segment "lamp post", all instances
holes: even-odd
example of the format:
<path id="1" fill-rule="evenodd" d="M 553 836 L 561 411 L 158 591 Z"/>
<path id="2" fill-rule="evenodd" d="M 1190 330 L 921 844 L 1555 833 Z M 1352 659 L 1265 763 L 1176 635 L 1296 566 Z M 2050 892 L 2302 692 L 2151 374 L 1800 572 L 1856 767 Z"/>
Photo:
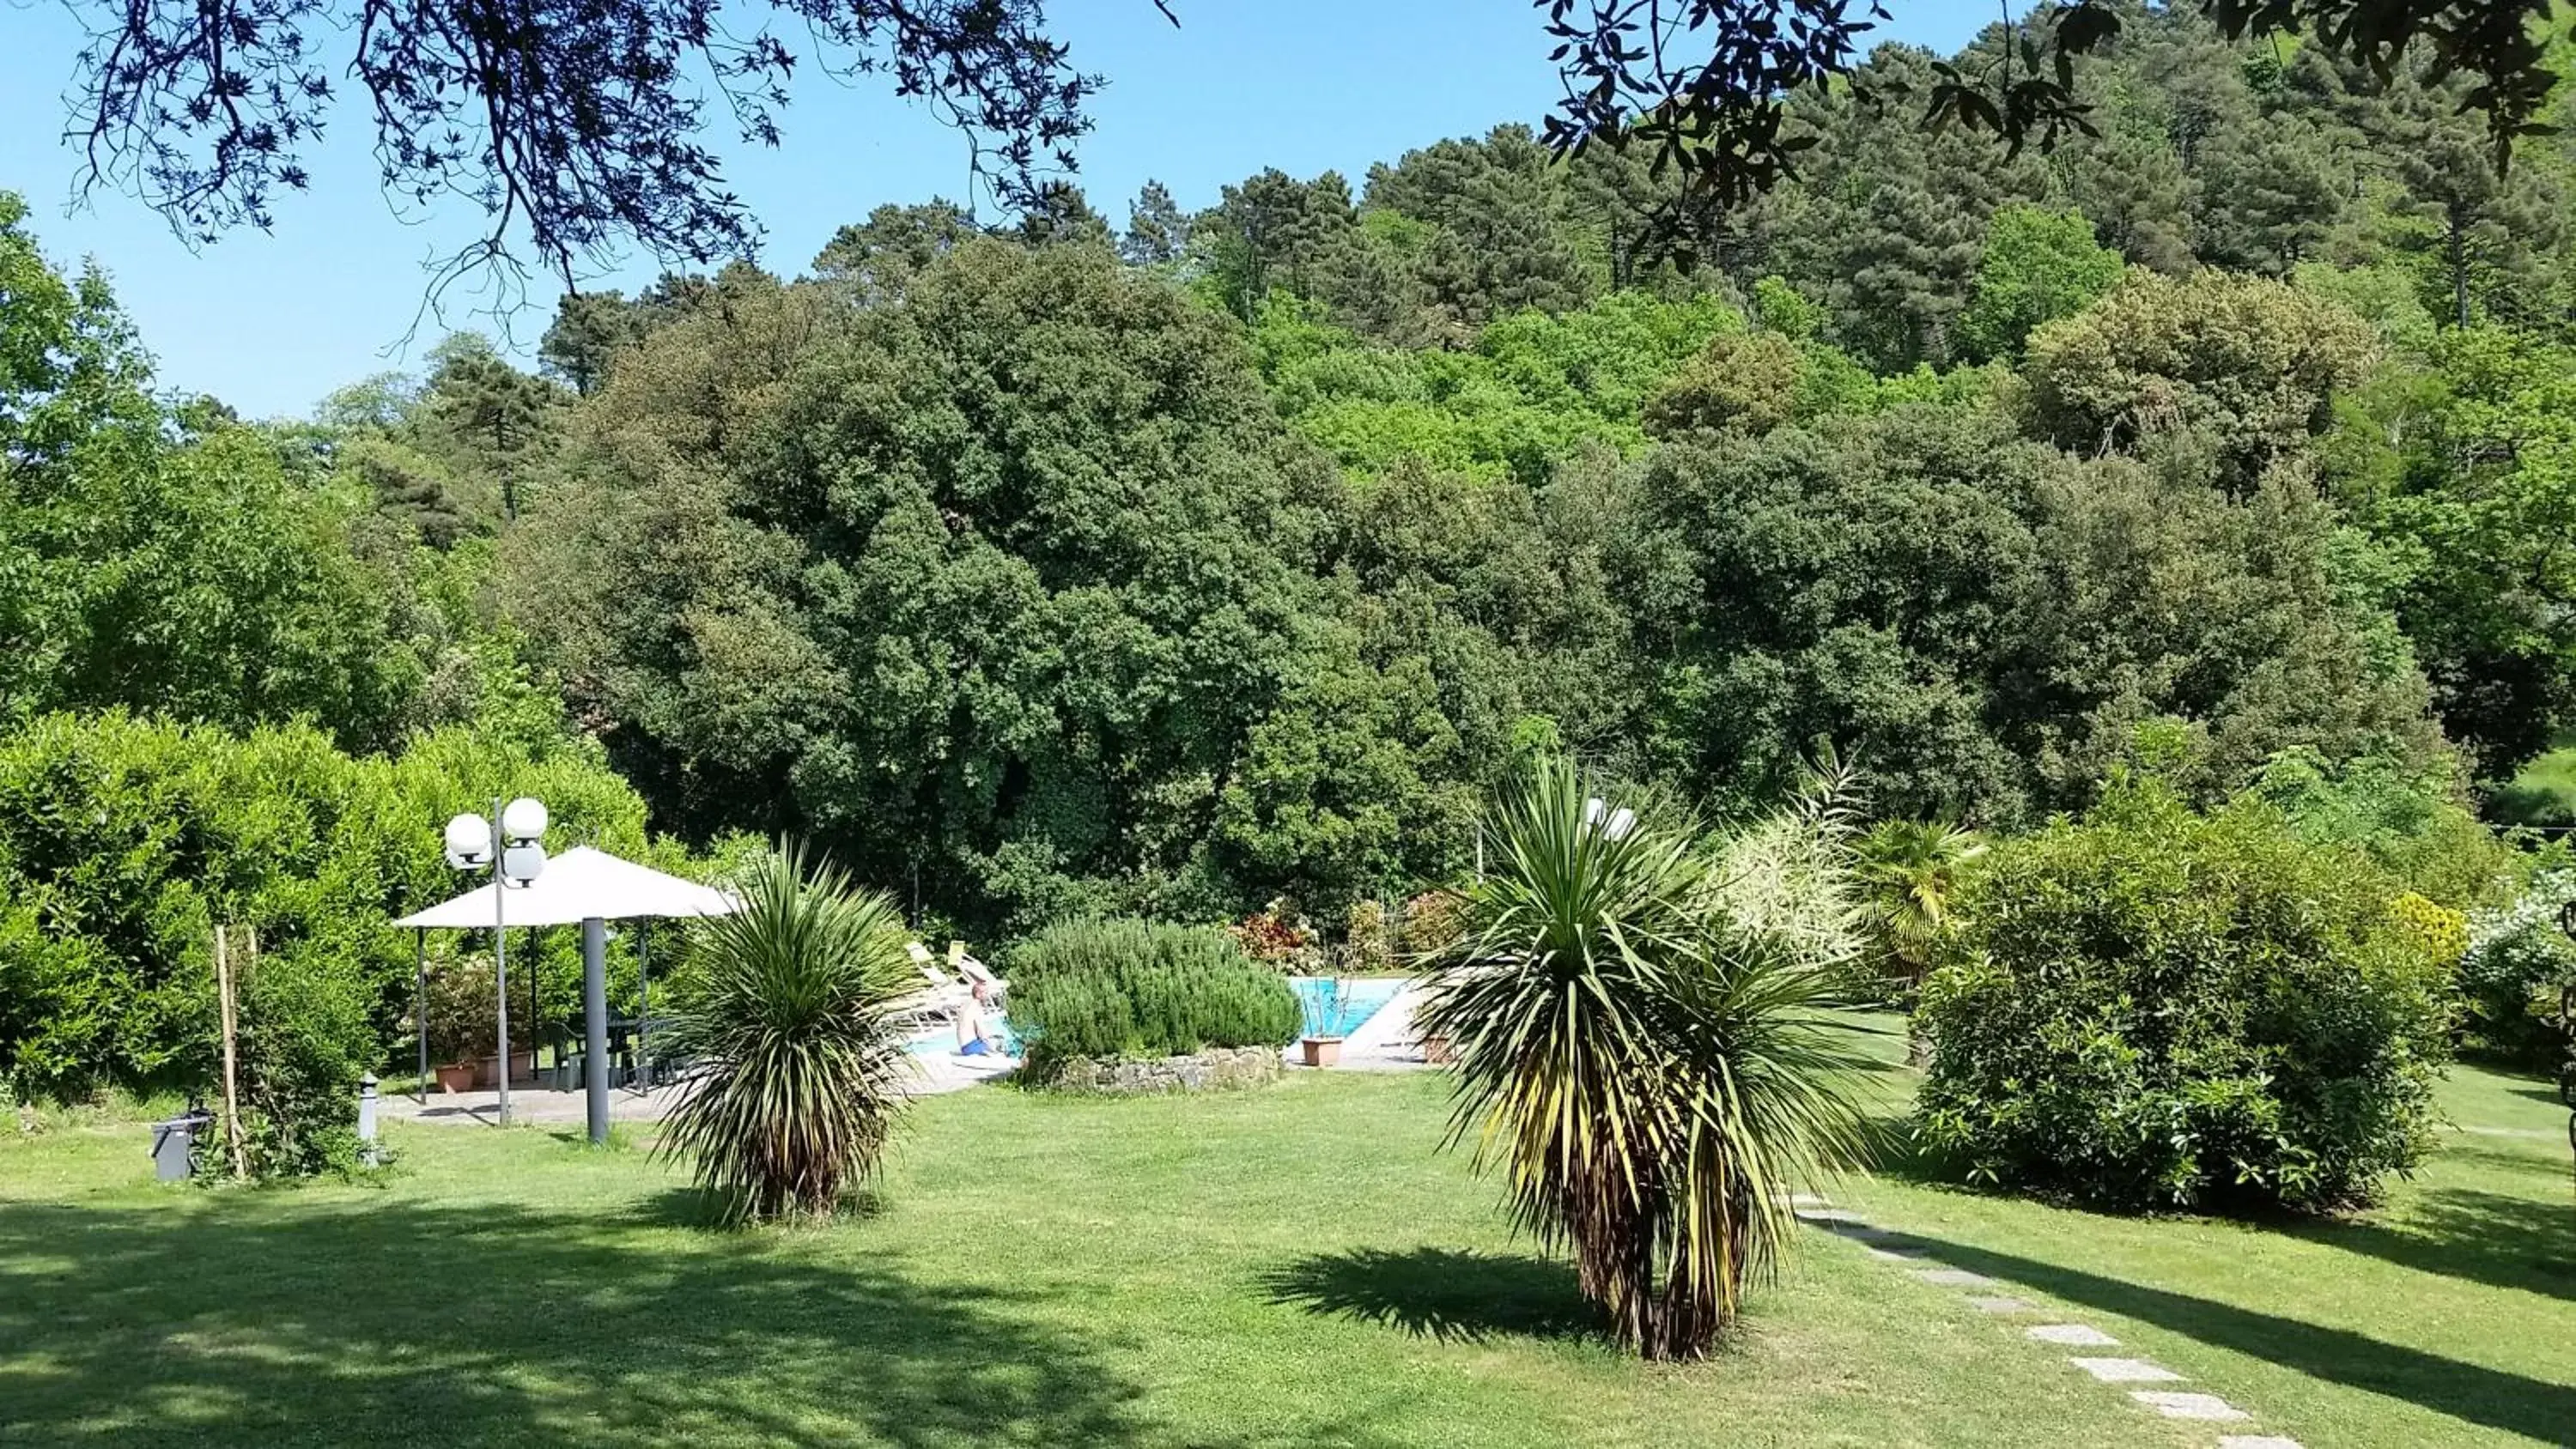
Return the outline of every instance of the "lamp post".
<path id="1" fill-rule="evenodd" d="M 499 1058 L 497 1119 L 506 1126 L 510 1117 L 509 1081 L 511 1073 L 505 952 L 507 895 L 511 889 L 528 887 L 542 872 L 545 862 L 541 839 L 547 823 L 547 809 L 534 798 L 520 797 L 504 805 L 496 799 L 491 820 L 467 812 L 451 819 L 443 830 L 448 864 L 461 871 L 490 871 L 494 881 L 497 1024 Z"/>
<path id="2" fill-rule="evenodd" d="M 2568 1131 L 2571 1153 L 2576 1155 L 2576 981 L 2571 981 L 2562 988 L 2560 1007 L 2560 1024 L 2565 1054 L 2560 1068 L 2559 1089 L 2562 1103 L 2571 1111 Z M 2572 940 L 2576 940 L 2576 899 L 2561 905 L 2559 916 L 2559 929 Z"/>

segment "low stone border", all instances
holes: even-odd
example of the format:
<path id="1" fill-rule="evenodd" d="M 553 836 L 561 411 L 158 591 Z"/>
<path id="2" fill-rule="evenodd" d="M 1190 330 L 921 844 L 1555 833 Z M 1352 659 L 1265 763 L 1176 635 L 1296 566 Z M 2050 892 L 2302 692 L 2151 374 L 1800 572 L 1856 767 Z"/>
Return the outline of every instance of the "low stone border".
<path id="1" fill-rule="evenodd" d="M 1198 1053 L 1148 1060 L 1068 1058 L 1040 1083 L 1052 1089 L 1113 1094 L 1145 1094 L 1254 1086 L 1277 1080 L 1284 1070 L 1280 1052 L 1268 1047 L 1212 1048 Z"/>

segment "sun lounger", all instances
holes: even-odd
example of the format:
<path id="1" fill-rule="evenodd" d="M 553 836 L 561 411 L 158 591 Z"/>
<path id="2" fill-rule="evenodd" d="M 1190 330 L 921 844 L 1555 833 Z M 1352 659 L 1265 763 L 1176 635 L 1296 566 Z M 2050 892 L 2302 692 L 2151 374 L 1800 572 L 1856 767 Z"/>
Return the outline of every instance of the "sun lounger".
<path id="1" fill-rule="evenodd" d="M 925 982 L 922 988 L 899 999 L 894 1005 L 896 1012 L 925 1021 L 952 1019 L 975 1001 L 974 991 L 969 983 L 941 970 L 927 947 L 916 941 L 908 944 L 908 954 Z"/>
<path id="2" fill-rule="evenodd" d="M 984 994 L 988 999 L 997 1001 L 1007 994 L 1009 982 L 991 971 L 986 965 L 969 954 L 963 941 L 951 940 L 948 952 L 948 964 L 950 969 L 961 976 L 972 986 L 984 988 Z"/>

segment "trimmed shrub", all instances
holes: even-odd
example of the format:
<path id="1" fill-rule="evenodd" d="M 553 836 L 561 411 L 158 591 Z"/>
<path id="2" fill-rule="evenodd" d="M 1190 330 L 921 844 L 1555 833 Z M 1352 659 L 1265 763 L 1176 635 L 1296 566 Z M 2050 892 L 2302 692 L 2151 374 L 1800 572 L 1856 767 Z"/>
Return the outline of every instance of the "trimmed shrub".
<path id="1" fill-rule="evenodd" d="M 1296 997 L 1279 975 L 1254 962 L 1226 932 L 1128 919 L 1059 922 L 1017 949 L 1010 958 L 1010 1021 L 1024 1041 L 1031 1076 L 1042 1080 L 1071 1057 L 1146 1058 L 1187 1054 L 1211 1047 L 1284 1046 L 1296 1038 L 1302 1018 Z"/>
<path id="2" fill-rule="evenodd" d="M 1963 1161 L 1972 1178 L 2123 1209 L 2328 1210 L 2368 1200 L 2386 1172 L 2408 1170 L 2425 1150 L 2433 1082 L 2447 1047 L 2447 968 L 2392 906 L 2402 889 L 2355 851 L 2304 843 L 2278 811 L 2248 798 L 2209 818 L 2193 814 L 2161 783 L 2116 779 L 2092 815 L 1998 847 L 1965 892 L 1962 949 L 1928 982 L 1918 1020 L 1934 1041 L 1930 1073 L 1918 1101 L 1920 1136 Z"/>

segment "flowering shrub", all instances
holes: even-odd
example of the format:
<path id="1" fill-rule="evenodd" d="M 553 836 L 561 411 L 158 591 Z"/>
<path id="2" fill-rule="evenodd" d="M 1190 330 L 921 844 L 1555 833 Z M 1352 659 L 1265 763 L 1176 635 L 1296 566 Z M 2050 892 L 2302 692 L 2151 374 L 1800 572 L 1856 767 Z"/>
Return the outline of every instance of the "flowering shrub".
<path id="1" fill-rule="evenodd" d="M 1396 951 L 1394 923 L 1384 905 L 1374 900 L 1362 900 L 1350 906 L 1344 968 L 1358 974 L 1382 974 L 1393 969 Z"/>
<path id="2" fill-rule="evenodd" d="M 2563 987 L 2576 979 L 2576 947 L 2557 922 L 2563 905 L 2576 895 L 2576 871 L 2559 870 L 2537 876 L 2523 894 L 2509 906 L 2476 912 L 2469 918 L 2466 949 L 2459 963 L 2459 985 L 2469 1010 L 2469 1034 L 2485 1047 L 2536 1067 L 2553 1064 L 2561 1052 L 2556 1022 Z"/>
<path id="3" fill-rule="evenodd" d="M 1321 966 L 1321 952 L 1311 925 L 1301 916 L 1294 914 L 1290 903 L 1283 898 L 1271 901 L 1264 910 L 1226 928 L 1250 958 L 1284 972 L 1311 973 Z"/>
<path id="4" fill-rule="evenodd" d="M 2458 963 L 2468 948 L 2469 940 L 2466 914 L 2441 905 L 2411 890 L 2398 895 L 2391 903 L 2390 911 L 2400 928 L 2417 939 L 2430 959 L 2446 964 Z"/>
<path id="5" fill-rule="evenodd" d="M 1414 896 L 1406 903 L 1400 925 L 1399 952 L 1407 958 L 1418 958 L 1448 948 L 1461 934 L 1461 897 L 1452 891 L 1429 891 Z"/>

